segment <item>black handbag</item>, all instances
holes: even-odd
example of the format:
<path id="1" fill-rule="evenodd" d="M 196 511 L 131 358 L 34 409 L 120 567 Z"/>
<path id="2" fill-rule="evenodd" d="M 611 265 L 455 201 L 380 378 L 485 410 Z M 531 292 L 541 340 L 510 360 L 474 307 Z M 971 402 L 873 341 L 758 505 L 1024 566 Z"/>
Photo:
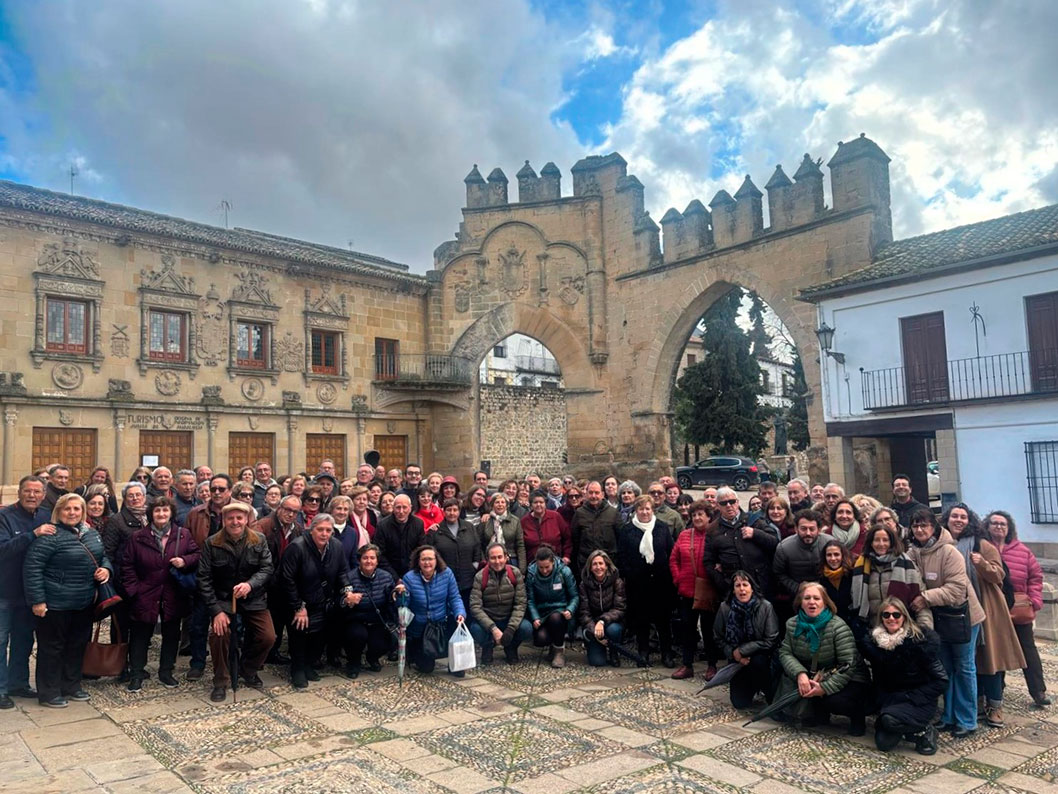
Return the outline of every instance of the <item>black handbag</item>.
<path id="1" fill-rule="evenodd" d="M 423 657 L 434 659 L 446 658 L 448 654 L 448 634 L 446 621 L 431 621 L 428 617 L 430 613 L 429 585 L 426 585 L 427 615 L 427 621 L 423 635 Z"/>
<path id="2" fill-rule="evenodd" d="M 955 645 L 968 643 L 971 638 L 971 630 L 968 600 L 959 606 L 933 606 L 932 610 L 934 629 L 939 636 L 942 642 Z"/>
<path id="3" fill-rule="evenodd" d="M 96 582 L 96 597 L 94 607 L 94 619 L 98 621 L 108 616 L 123 600 L 122 596 L 118 594 L 110 578 L 105 582 Z M 96 559 L 83 540 L 79 539 L 82 547 L 92 560 L 96 570 L 100 567 Z"/>

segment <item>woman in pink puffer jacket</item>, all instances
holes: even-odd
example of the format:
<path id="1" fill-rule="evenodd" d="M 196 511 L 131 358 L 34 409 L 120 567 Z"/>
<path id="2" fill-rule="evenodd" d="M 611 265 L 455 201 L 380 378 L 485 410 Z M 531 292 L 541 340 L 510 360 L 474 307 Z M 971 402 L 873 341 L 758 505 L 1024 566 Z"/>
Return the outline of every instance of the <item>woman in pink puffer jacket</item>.
<path id="1" fill-rule="evenodd" d="M 1031 605 L 1033 615 L 1043 607 L 1042 596 L 1043 575 L 1041 567 L 1032 551 L 1017 539 L 1014 519 L 1006 511 L 994 511 L 985 518 L 984 523 L 995 545 L 999 548 L 1002 559 L 1009 571 L 1009 577 L 1015 593 L 1015 603 L 1027 598 Z M 1047 696 L 1040 657 L 1035 645 L 1032 622 L 1013 624 L 1028 666 L 1022 670 L 1035 705 L 1042 707 L 1050 705 L 1051 701 Z"/>

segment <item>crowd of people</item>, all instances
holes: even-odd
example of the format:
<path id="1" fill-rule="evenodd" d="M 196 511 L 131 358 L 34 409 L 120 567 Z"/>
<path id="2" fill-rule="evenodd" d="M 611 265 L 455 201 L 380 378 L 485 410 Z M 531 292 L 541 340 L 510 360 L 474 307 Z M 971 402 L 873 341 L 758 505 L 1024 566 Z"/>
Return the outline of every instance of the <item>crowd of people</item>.
<path id="1" fill-rule="evenodd" d="M 178 657 L 189 656 L 188 681 L 203 678 L 208 652 L 213 668 L 211 700 L 224 701 L 233 676 L 258 687 L 264 663 L 289 665 L 291 685 L 302 690 L 329 664 L 353 679 L 396 658 L 397 603 L 408 606 L 407 658 L 421 674 L 432 674 L 447 637 L 463 622 L 480 649 L 480 664 L 491 665 L 498 645 L 507 664 L 517 664 L 523 644 L 545 649 L 551 667 L 564 668 L 570 643 L 582 644 L 588 665 L 651 664 L 656 657 L 675 679 L 691 679 L 700 660 L 708 683 L 727 665 L 731 705 L 741 709 L 782 698 L 776 719 L 814 725 L 844 714 L 852 735 L 863 735 L 867 715 L 875 714 L 875 742 L 884 751 L 907 739 L 923 754 L 935 753 L 938 729 L 966 737 L 980 722 L 1002 727 L 1005 672 L 1022 669 L 1035 705 L 1049 705 L 1031 622 L 1042 605 L 1042 570 L 1006 511 L 996 510 L 981 518 L 964 503 L 952 505 L 940 516 L 912 498 L 909 477 L 896 474 L 889 506 L 861 493 L 848 497 L 839 484 L 814 485 L 794 478 L 781 496 L 774 482 L 764 481 L 745 509 L 732 488 L 708 488 L 695 500 L 668 477 L 642 486 L 613 477 L 582 483 L 571 477 L 508 479 L 495 488 L 480 470 L 465 493 L 458 479 L 409 465 L 403 471 L 362 464 L 353 478 L 338 480 L 331 460 L 315 472 L 275 478 L 266 461 L 232 475 L 201 466 L 193 470 L 139 469 L 119 488 L 103 466 L 76 488 L 61 463 L 21 479 L 17 502 L 0 509 L 0 709 L 22 696 L 56 709 L 91 697 L 83 687 L 82 663 L 103 586 L 111 585 L 122 599 L 111 614 L 111 640 L 129 643 L 122 681 L 131 693 L 143 689 L 151 637 L 161 634 L 158 682 L 175 688 Z M 231 645 L 242 634 L 240 670 L 229 669 Z M 37 641 L 36 688 L 29 682 L 29 657 Z"/>

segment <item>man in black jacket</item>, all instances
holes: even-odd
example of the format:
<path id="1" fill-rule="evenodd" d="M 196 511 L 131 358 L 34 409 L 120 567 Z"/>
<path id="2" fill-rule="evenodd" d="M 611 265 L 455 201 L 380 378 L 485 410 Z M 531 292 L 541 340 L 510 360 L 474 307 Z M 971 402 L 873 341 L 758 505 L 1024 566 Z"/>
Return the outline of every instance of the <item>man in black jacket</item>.
<path id="1" fill-rule="evenodd" d="M 325 646 L 328 631 L 342 633 L 341 642 L 349 650 L 350 640 L 349 625 L 335 613 L 342 601 L 349 608 L 355 601 L 350 583 L 348 563 L 340 541 L 333 538 L 334 520 L 329 514 L 318 514 L 312 521 L 307 532 L 293 540 L 284 554 L 279 578 L 285 594 L 292 619 L 289 640 L 291 663 L 291 682 L 295 689 L 306 689 L 309 680 L 316 681 L 320 678 L 315 668 Z"/>
<path id="2" fill-rule="evenodd" d="M 202 549 L 198 574 L 198 593 L 212 618 L 209 642 L 214 669 L 214 687 L 209 698 L 215 702 L 224 701 L 230 680 L 228 665 L 231 622 L 236 611 L 241 615 L 247 632 L 242 655 L 241 674 L 248 685 L 260 687 L 262 683 L 258 673 L 275 641 L 275 634 L 267 607 L 267 585 L 273 573 L 273 564 L 265 536 L 247 528 L 251 506 L 234 500 L 222 509 L 223 530 L 209 537 Z"/>
<path id="3" fill-rule="evenodd" d="M 779 539 L 769 530 L 756 529 L 748 524 L 746 512 L 741 508 L 736 492 L 727 487 L 722 487 L 717 492 L 717 514 L 709 526 L 707 542 L 704 555 L 705 566 L 721 599 L 725 599 L 730 592 L 733 574 L 739 570 L 744 570 L 754 576 L 763 596 L 771 598 L 771 575 L 772 559 Z"/>
<path id="4" fill-rule="evenodd" d="M 576 565 L 570 566 L 576 576 L 580 576 L 589 555 L 594 551 L 601 549 L 613 557 L 616 553 L 616 529 L 620 522 L 617 510 L 606 502 L 601 484 L 597 481 L 592 481 L 585 489 L 586 503 L 575 511 L 571 523 L 571 533 Z"/>
<path id="5" fill-rule="evenodd" d="M 917 501 L 912 497 L 910 478 L 907 474 L 898 473 L 893 476 L 892 484 L 893 498 L 890 507 L 896 513 L 901 526 L 909 529 L 911 515 L 918 509 L 929 509 L 928 506 Z"/>
<path id="6" fill-rule="evenodd" d="M 395 497 L 392 513 L 379 521 L 374 540 L 381 550 L 380 566 L 391 574 L 396 582 L 409 570 L 411 552 L 423 542 L 425 531 L 423 521 L 412 514 L 412 501 L 407 495 L 402 493 Z"/>

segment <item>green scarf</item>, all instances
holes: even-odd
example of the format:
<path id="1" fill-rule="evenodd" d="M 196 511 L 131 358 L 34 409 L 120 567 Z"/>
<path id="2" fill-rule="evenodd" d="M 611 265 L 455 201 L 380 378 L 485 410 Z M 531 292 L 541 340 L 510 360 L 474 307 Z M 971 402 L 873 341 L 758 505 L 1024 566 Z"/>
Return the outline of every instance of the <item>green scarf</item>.
<path id="1" fill-rule="evenodd" d="M 813 654 L 819 650 L 823 632 L 833 616 L 829 608 L 825 608 L 813 619 L 808 617 L 803 610 L 799 610 L 794 634 L 795 638 L 802 635 L 807 635 L 810 649 Z"/>

